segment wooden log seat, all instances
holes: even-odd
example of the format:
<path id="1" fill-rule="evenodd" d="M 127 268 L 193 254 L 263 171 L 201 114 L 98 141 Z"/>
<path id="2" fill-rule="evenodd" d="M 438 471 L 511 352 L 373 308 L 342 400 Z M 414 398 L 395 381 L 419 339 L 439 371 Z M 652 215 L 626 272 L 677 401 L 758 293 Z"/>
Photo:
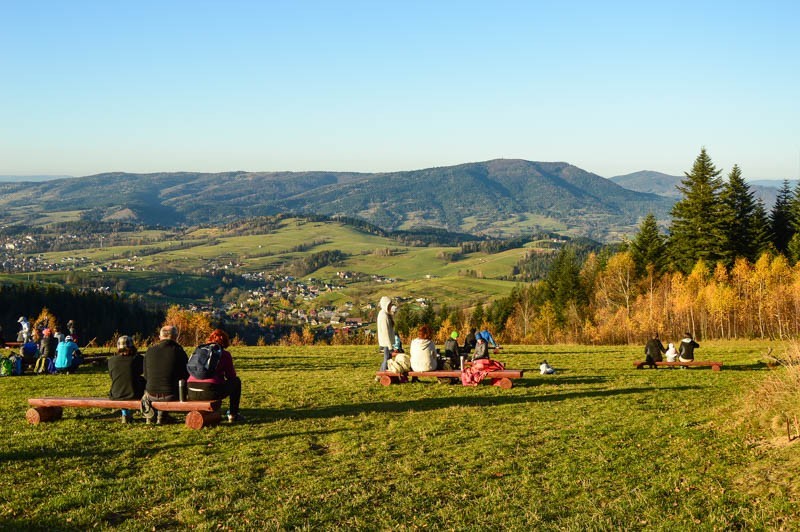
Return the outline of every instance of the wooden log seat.
<path id="1" fill-rule="evenodd" d="M 56 421 L 62 417 L 63 408 L 102 408 L 140 410 L 141 404 L 140 400 L 114 400 L 107 398 L 75 397 L 43 397 L 39 398 L 29 398 L 28 402 L 32 407 L 26 413 L 26 418 L 31 425 L 43 422 Z M 222 417 L 219 411 L 222 402 L 218 400 L 209 400 L 207 401 L 155 401 L 151 402 L 153 409 L 168 412 L 187 412 L 186 421 L 186 427 L 194 429 L 198 429 L 218 423 Z"/>
<path id="2" fill-rule="evenodd" d="M 506 370 L 488 372 L 484 378 L 491 380 L 492 384 L 504 389 L 509 389 L 513 387 L 513 379 L 523 378 L 524 370 Z M 407 376 L 413 378 L 428 377 L 437 378 L 441 382 L 448 382 L 454 379 L 460 379 L 462 373 L 458 370 L 434 370 L 436 371 L 418 372 L 410 371 Z M 385 386 L 400 383 L 403 376 L 402 374 L 386 371 L 380 371 L 375 373 L 380 379 L 380 383 Z"/>
<path id="3" fill-rule="evenodd" d="M 671 362 L 661 361 L 654 364 L 658 367 L 674 367 L 678 366 L 695 367 L 711 367 L 713 371 L 720 371 L 723 365 L 723 362 L 707 361 L 697 361 L 683 362 L 679 361 Z M 648 364 L 644 361 L 637 361 L 633 363 L 637 370 L 643 368 Z"/>

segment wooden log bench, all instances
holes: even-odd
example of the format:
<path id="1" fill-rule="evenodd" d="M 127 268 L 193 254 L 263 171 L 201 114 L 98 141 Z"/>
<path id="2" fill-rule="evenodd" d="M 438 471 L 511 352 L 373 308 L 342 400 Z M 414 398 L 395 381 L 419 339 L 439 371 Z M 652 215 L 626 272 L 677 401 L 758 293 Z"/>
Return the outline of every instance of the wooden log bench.
<path id="1" fill-rule="evenodd" d="M 503 370 L 487 372 L 483 380 L 490 379 L 493 385 L 498 386 L 504 389 L 511 389 L 513 386 L 513 379 L 518 379 L 522 378 L 524 374 L 524 370 Z M 434 370 L 436 371 L 417 372 L 411 371 L 406 375 L 411 378 L 430 377 L 436 378 L 441 382 L 450 382 L 454 379 L 460 379 L 462 373 L 458 370 Z M 380 383 L 385 386 L 400 383 L 403 375 L 398 373 L 387 371 L 380 371 L 375 373 L 380 379 Z"/>
<path id="2" fill-rule="evenodd" d="M 658 367 L 675 367 L 679 366 L 692 367 L 711 367 L 713 371 L 720 371 L 723 365 L 723 362 L 707 361 L 696 361 L 684 362 L 678 361 L 672 362 L 660 361 L 654 363 Z M 642 369 L 644 366 L 648 365 L 646 361 L 637 361 L 633 363 L 636 369 Z"/>
<path id="3" fill-rule="evenodd" d="M 115 353 L 96 353 L 94 354 L 83 355 L 84 365 L 92 365 L 94 366 L 107 365 L 109 357 L 115 356 Z"/>
<path id="4" fill-rule="evenodd" d="M 40 398 L 29 398 L 28 402 L 32 407 L 26 413 L 26 418 L 31 425 L 43 422 L 56 421 L 62 417 L 63 408 L 105 408 L 139 410 L 141 406 L 141 400 L 114 400 L 107 398 L 69 397 L 44 397 Z M 209 400 L 207 401 L 152 401 L 152 406 L 155 410 L 165 412 L 187 412 L 185 423 L 188 428 L 197 430 L 201 428 L 219 423 L 222 417 L 219 411 L 221 404 L 221 400 Z"/>

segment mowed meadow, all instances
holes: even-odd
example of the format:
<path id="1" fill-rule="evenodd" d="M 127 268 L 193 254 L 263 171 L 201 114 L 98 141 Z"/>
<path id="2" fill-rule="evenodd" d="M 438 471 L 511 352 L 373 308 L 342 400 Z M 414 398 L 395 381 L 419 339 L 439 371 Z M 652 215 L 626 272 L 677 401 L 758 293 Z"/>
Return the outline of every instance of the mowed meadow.
<path id="1" fill-rule="evenodd" d="M 5 529 L 281 529 L 667 529 L 796 529 L 799 525 L 796 442 L 790 444 L 780 418 L 761 420 L 749 406 L 765 380 L 785 369 L 769 370 L 761 360 L 768 347 L 785 352 L 783 343 L 745 342 L 701 342 L 698 359 L 724 361 L 724 370 L 635 370 L 632 361 L 642 358 L 642 347 L 507 346 L 497 358 L 511 367 L 529 370 L 511 391 L 485 385 L 474 388 L 429 382 L 382 387 L 372 380 L 381 358 L 373 346 L 246 347 L 231 349 L 243 384 L 242 411 L 248 422 L 192 431 L 181 425 L 159 426 L 123 425 L 111 410 L 66 410 L 61 421 L 33 426 L 25 422 L 26 398 L 34 396 L 105 396 L 110 385 L 104 368 L 92 367 L 72 376 L 29 376 L 0 379 L 0 464 L 0 528 Z M 558 372 L 544 377 L 535 369 L 545 357 Z"/>

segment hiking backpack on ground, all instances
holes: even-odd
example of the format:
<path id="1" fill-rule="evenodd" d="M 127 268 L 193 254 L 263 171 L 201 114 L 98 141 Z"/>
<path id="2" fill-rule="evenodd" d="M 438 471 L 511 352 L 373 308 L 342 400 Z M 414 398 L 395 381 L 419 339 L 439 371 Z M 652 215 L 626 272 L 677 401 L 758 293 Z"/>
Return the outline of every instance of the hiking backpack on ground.
<path id="1" fill-rule="evenodd" d="M 197 347 L 189 359 L 187 365 L 187 370 L 190 375 L 201 380 L 209 379 L 214 376 L 222 354 L 222 349 L 217 343 L 208 343 Z"/>

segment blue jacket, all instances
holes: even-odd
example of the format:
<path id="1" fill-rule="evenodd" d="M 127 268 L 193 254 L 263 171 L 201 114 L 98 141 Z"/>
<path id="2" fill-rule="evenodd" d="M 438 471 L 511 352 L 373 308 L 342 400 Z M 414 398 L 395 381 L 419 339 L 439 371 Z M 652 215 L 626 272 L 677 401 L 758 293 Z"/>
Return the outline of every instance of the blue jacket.
<path id="1" fill-rule="evenodd" d="M 73 363 L 73 355 L 78 349 L 78 345 L 72 341 L 65 341 L 59 343 L 56 349 L 55 367 L 60 370 L 69 369 Z"/>

